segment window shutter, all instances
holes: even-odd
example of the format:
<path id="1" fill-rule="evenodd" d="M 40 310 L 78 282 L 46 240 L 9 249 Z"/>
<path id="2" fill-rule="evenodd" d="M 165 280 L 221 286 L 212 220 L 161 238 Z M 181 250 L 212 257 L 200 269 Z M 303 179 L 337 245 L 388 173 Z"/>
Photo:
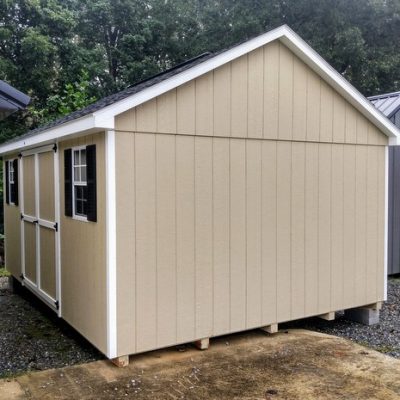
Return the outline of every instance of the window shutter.
<path id="1" fill-rule="evenodd" d="M 87 178 L 87 217 L 88 221 L 97 222 L 97 198 L 96 175 L 96 145 L 90 145 L 86 147 Z"/>
<path id="2" fill-rule="evenodd" d="M 19 200 L 18 196 L 19 192 L 18 173 L 18 159 L 14 159 L 13 161 L 14 177 L 13 194 L 12 196 L 14 200 L 14 203 L 17 207 L 18 205 L 18 200 Z"/>
<path id="3" fill-rule="evenodd" d="M 64 149 L 64 186 L 65 208 L 65 215 L 71 217 L 72 217 L 73 202 L 72 195 L 73 186 L 72 175 L 72 149 Z"/>
<path id="4" fill-rule="evenodd" d="M 9 162 L 7 159 L 5 162 L 5 177 L 6 175 L 5 184 L 5 193 L 6 203 L 9 204 Z"/>

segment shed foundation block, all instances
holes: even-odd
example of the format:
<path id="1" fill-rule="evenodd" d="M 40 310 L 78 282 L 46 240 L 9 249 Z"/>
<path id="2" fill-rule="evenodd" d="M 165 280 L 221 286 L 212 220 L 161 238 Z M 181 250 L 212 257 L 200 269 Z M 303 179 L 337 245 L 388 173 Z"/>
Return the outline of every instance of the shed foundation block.
<path id="1" fill-rule="evenodd" d="M 368 326 L 378 324 L 379 322 L 379 317 L 380 313 L 379 309 L 375 309 L 371 307 L 365 307 L 361 308 L 357 308 L 345 310 L 345 318 L 349 320 L 357 322 Z"/>
<path id="2" fill-rule="evenodd" d="M 329 313 L 319 315 L 318 317 L 322 319 L 327 321 L 331 321 L 335 320 L 335 312 L 327 312 Z"/>
<path id="3" fill-rule="evenodd" d="M 278 324 L 273 324 L 260 328 L 261 330 L 270 334 L 273 334 L 278 332 Z"/>
<path id="4" fill-rule="evenodd" d="M 200 350 L 207 350 L 209 347 L 209 338 L 203 338 L 205 339 L 201 339 L 194 342 L 194 345 Z"/>
<path id="5" fill-rule="evenodd" d="M 123 356 L 117 357 L 113 359 L 111 359 L 111 362 L 115 365 L 120 368 L 127 367 L 129 364 L 129 355 L 125 355 Z"/>

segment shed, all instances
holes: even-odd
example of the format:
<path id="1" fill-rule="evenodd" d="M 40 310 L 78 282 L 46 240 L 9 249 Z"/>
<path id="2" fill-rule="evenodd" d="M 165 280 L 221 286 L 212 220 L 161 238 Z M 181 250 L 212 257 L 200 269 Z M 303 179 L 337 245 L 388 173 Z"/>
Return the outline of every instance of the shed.
<path id="1" fill-rule="evenodd" d="M 388 275 L 400 274 L 400 146 L 391 146 L 389 149 L 389 187 L 388 194 L 389 198 L 388 215 Z M 391 93 L 374 96 L 368 98 L 374 106 L 388 118 L 400 129 L 400 91 Z"/>
<path id="2" fill-rule="evenodd" d="M 0 146 L 5 165 L 7 201 L 5 205 L 6 259 L 8 270 L 108 357 L 124 363 L 128 355 L 194 341 L 204 346 L 211 337 L 261 327 L 272 333 L 279 323 L 315 315 L 331 319 L 335 311 L 378 305 L 386 299 L 386 229 L 387 151 L 389 143 L 397 142 L 398 129 L 286 25 L 217 54 L 208 53 L 111 96 L 55 122 Z"/>

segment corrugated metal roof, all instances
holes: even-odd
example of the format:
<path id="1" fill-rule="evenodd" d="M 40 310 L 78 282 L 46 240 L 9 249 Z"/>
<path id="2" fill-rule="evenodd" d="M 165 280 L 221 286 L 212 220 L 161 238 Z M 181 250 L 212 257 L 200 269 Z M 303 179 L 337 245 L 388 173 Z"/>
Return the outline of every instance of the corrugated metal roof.
<path id="1" fill-rule="evenodd" d="M 1 80 L 0 81 L 0 120 L 5 118 L 12 113 L 19 110 L 25 108 L 29 104 L 30 100 L 29 96 L 28 96 Z"/>
<path id="2" fill-rule="evenodd" d="M 400 92 L 395 92 L 391 93 L 374 96 L 368 98 L 374 106 L 386 116 L 386 117 L 391 118 L 396 112 L 400 110 Z"/>

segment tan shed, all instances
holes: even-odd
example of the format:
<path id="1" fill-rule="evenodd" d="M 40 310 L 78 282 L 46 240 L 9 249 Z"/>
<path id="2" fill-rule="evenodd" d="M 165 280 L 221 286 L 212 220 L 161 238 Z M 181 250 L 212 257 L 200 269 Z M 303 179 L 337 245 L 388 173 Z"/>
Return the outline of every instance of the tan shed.
<path id="1" fill-rule="evenodd" d="M 387 145 L 396 143 L 400 131 L 289 28 L 283 26 L 218 54 L 207 53 L 46 126 L 0 146 L 5 165 L 6 200 L 5 207 L 6 265 L 12 274 L 111 359 L 124 363 L 127 355 L 198 340 L 203 347 L 211 337 L 261 327 L 272 333 L 279 323 L 311 316 L 332 318 L 335 311 L 377 306 L 386 299 Z"/>

